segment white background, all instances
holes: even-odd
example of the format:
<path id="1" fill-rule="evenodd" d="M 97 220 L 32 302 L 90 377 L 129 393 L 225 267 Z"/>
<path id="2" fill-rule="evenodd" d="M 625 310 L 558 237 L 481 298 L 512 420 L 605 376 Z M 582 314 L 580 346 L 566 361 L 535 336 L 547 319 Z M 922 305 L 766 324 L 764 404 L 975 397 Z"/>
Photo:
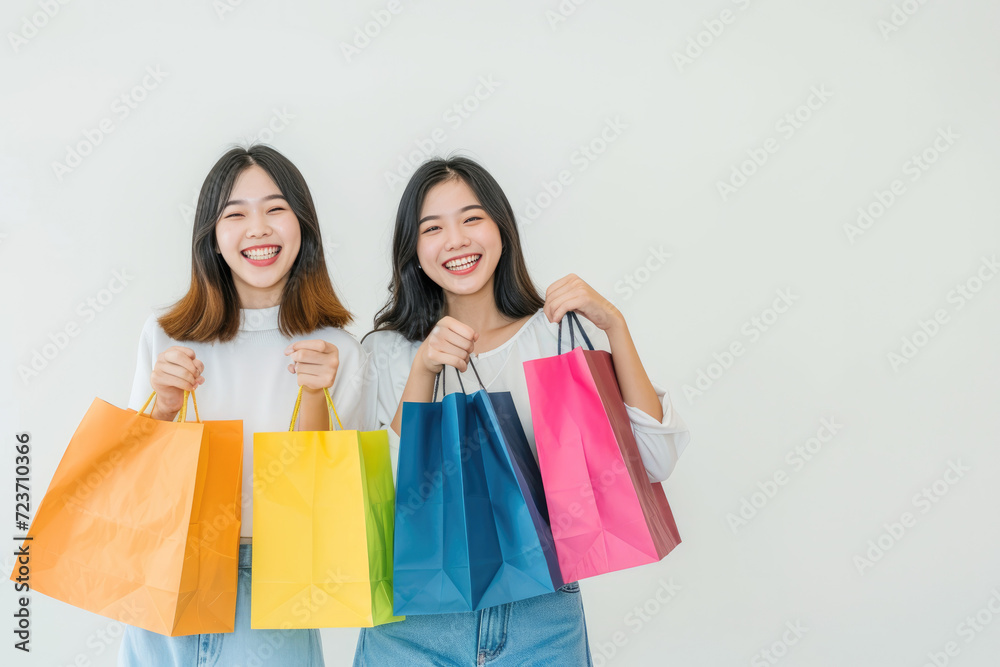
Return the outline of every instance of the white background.
<path id="1" fill-rule="evenodd" d="M 440 128 L 430 153 L 464 152 L 493 172 L 517 211 L 531 272 L 541 288 L 572 271 L 623 309 L 651 377 L 668 386 L 694 437 L 666 488 L 685 542 L 663 562 L 582 582 L 595 664 L 772 665 L 758 652 L 776 643 L 781 665 L 921 666 L 953 640 L 958 655 L 937 658 L 962 667 L 994 665 L 1000 652 L 1000 621 L 986 605 L 1000 586 L 997 384 L 1000 282 L 983 263 L 1000 250 L 997 192 L 1000 101 L 997 5 L 973 0 L 793 2 L 568 2 L 513 2 L 400 1 L 401 11 L 354 55 L 342 51 L 386 4 L 245 1 L 227 13 L 211 2 L 71 2 L 46 18 L 36 0 L 4 2 L 0 51 L 0 265 L 11 301 L 3 326 L 3 502 L 12 508 L 0 531 L 13 535 L 13 437 L 24 429 L 33 435 L 33 502 L 37 504 L 75 427 L 95 396 L 123 406 L 129 395 L 140 328 L 150 309 L 179 299 L 189 283 L 192 201 L 211 165 L 232 144 L 277 127 L 266 139 L 300 167 L 315 196 L 334 283 L 356 316 L 355 335 L 366 332 L 387 291 L 391 226 L 402 188 L 385 177 Z M 119 624 L 34 594 L 31 656 L 12 650 L 13 635 L 4 634 L 4 659 L 27 665 L 114 664 Z M 817 433 L 824 418 L 844 426 L 799 470 L 785 456 Z M 328 665 L 349 664 L 357 632 L 323 630 Z M 53 169 L 106 118 L 115 126 L 68 174 Z M 18 370 L 72 322 L 80 332 L 26 378 Z M 167 74 L 124 118 L 115 101 L 142 83 L 148 67 Z M 897 180 L 901 193 L 867 229 L 845 230 Z M 127 287 L 90 316 L 78 305 L 100 297 L 117 270 L 130 276 Z M 794 304 L 775 319 L 769 309 L 779 290 L 791 291 Z M 781 647 L 787 622 L 808 628 L 795 645 Z M 897 539 L 886 531 L 906 511 L 916 519 Z M 858 564 L 879 538 L 889 548 L 876 563 Z M 657 587 L 670 580 L 679 589 L 666 605 L 655 601 Z M 772 137 L 777 148 L 760 167 L 748 161 Z M 545 189 L 565 169 L 573 179 L 552 199 Z M 745 525 L 734 525 L 743 500 L 760 505 Z M 939 308 L 947 319 L 929 336 L 918 332 Z M 937 481 L 942 496 L 918 505 L 912 498 Z M 925 152 L 934 162 L 914 180 L 912 157 Z M 16 599 L 9 581 L 2 596 L 6 628 Z M 941 481 L 951 462 L 969 469 L 952 484 Z M 734 169 L 753 173 L 724 197 Z M 602 127 L 617 120 L 623 129 L 602 145 Z M 975 295 L 960 306 L 955 286 L 968 282 Z M 744 351 L 723 369 L 724 352 L 736 341 Z M 979 613 L 983 627 L 971 633 L 965 619 Z M 652 248 L 671 255 L 664 265 L 650 260 Z M 581 148 L 594 142 L 594 161 L 581 160 Z M 772 322 L 751 336 L 753 316 Z M 475 109 L 454 123 L 454 105 Z M 782 118 L 800 114 L 791 137 Z M 786 483 L 761 492 L 776 472 Z M 543 208 L 528 225 L 530 199 Z"/>

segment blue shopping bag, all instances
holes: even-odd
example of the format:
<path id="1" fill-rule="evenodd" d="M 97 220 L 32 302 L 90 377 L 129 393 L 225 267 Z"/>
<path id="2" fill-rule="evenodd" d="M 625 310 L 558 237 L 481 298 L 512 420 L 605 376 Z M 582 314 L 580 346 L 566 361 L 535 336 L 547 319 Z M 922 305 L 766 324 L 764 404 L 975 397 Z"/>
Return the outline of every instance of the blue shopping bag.
<path id="1" fill-rule="evenodd" d="M 440 403 L 404 403 L 398 464 L 393 567 L 394 613 L 411 615 L 466 612 L 552 592 L 563 585 L 541 489 L 540 475 L 509 393 L 480 390 L 468 395 L 463 391 L 445 395 Z"/>

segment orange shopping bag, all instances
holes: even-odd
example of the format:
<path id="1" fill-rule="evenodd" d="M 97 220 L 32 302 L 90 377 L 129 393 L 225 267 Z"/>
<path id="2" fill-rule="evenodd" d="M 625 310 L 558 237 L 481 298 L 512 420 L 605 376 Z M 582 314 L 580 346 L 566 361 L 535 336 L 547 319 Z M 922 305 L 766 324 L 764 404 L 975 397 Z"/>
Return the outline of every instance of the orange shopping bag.
<path id="1" fill-rule="evenodd" d="M 156 393 L 152 394 L 140 411 L 123 410 L 96 398 L 73 436 L 34 517 L 23 547 L 28 550 L 29 588 L 69 604 L 138 627 L 169 636 L 234 631 L 240 523 L 243 443 L 241 420 L 186 422 L 187 393 L 177 422 L 164 422 L 144 413 Z M 18 577 L 17 564 L 10 579 Z"/>

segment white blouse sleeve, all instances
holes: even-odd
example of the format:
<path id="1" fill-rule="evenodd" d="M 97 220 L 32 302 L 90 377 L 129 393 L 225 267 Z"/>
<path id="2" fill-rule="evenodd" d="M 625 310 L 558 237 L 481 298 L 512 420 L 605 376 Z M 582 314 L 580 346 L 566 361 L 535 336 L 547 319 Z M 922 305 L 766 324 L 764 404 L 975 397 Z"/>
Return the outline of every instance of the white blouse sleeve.
<path id="1" fill-rule="evenodd" d="M 368 357 L 357 341 L 349 333 L 338 330 L 343 334 L 328 342 L 338 346 L 339 364 L 336 378 L 331 392 L 331 398 L 344 429 L 351 430 L 368 430 L 368 420 L 367 405 L 369 401 L 367 394 L 371 389 L 367 381 L 368 369 Z"/>
<path id="2" fill-rule="evenodd" d="M 627 404 L 626 409 L 638 447 L 650 481 L 655 482 L 666 480 L 674 469 L 680 456 L 687 447 L 690 439 L 690 433 L 686 424 L 674 408 L 668 391 L 653 381 L 653 387 L 661 404 L 663 415 L 662 420 L 658 421 L 643 411 Z M 579 318 L 595 349 L 610 352 L 610 344 L 605 333 L 600 330 L 585 318 Z"/>
<path id="3" fill-rule="evenodd" d="M 373 332 L 365 338 L 362 345 L 369 357 L 368 383 L 370 387 L 368 394 L 367 417 L 371 430 L 386 429 L 388 436 L 394 479 L 398 460 L 399 436 L 392 428 L 391 424 L 398 408 L 413 360 L 414 350 L 405 338 L 394 332 Z"/>
<path id="4" fill-rule="evenodd" d="M 154 335 L 158 325 L 155 314 L 151 314 L 145 322 L 140 336 L 137 355 L 136 368 L 131 392 L 128 404 L 128 408 L 138 411 L 143 405 L 153 391 L 150 382 L 150 378 L 158 351 L 153 350 Z"/>

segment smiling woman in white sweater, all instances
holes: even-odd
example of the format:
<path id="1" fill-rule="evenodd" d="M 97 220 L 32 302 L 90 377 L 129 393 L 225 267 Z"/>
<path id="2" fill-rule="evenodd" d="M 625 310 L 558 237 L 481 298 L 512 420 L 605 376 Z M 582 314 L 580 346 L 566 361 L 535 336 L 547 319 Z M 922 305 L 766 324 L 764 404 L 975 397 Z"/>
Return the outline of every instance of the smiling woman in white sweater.
<path id="1" fill-rule="evenodd" d="M 327 430 L 328 414 L 323 389 L 332 387 L 332 397 L 345 428 L 365 428 L 367 357 L 356 340 L 341 328 L 351 320 L 329 281 L 315 208 L 308 187 L 296 167 L 272 147 L 258 146 L 228 151 L 210 171 L 200 192 L 193 235 L 191 284 L 188 293 L 164 314 L 149 317 L 142 331 L 130 408 L 140 409 L 152 389 L 157 392 L 152 417 L 171 421 L 180 408 L 184 393 L 195 389 L 202 419 L 242 419 L 244 444 L 241 530 L 235 632 L 169 637 L 127 626 L 120 649 L 119 664 L 139 667 L 211 665 L 271 665 L 322 666 L 324 662 L 318 630 L 250 630 L 253 433 L 286 430 L 299 386 L 304 387 L 298 429 Z"/>
<path id="2" fill-rule="evenodd" d="M 510 392 L 533 453 L 536 447 L 522 362 L 557 354 L 557 324 L 568 311 L 578 312 L 595 347 L 613 353 L 617 377 L 648 476 L 655 480 L 667 479 L 690 440 L 687 427 L 673 408 L 667 392 L 649 381 L 621 312 L 574 274 L 552 284 L 542 299 L 527 272 L 513 213 L 507 198 L 490 174 L 469 159 L 430 160 L 416 170 L 401 197 L 393 240 L 393 272 L 389 302 L 375 319 L 375 329 L 362 343 L 370 357 L 370 376 L 377 387 L 370 410 L 377 428 L 388 428 L 395 472 L 398 454 L 403 402 L 430 402 L 436 375 L 449 365 L 465 374 L 471 358 L 487 390 Z M 380 667 L 452 664 L 487 664 L 498 667 L 532 664 L 591 665 L 582 601 L 575 581 L 553 593 L 468 613 L 410 616 L 402 622 L 361 629 L 354 665 Z M 463 381 L 465 388 L 479 388 L 472 372 Z"/>

